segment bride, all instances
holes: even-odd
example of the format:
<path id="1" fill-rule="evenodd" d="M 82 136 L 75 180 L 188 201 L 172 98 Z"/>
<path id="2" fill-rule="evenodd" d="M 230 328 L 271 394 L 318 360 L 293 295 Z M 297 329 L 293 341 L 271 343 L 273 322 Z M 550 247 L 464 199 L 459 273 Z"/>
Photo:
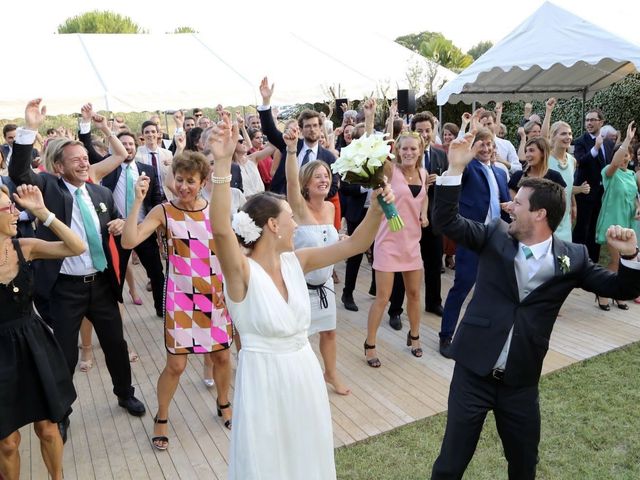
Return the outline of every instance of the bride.
<path id="1" fill-rule="evenodd" d="M 231 221 L 229 216 L 231 165 L 238 138 L 238 126 L 232 125 L 229 113 L 224 112 L 218 125 L 213 127 L 208 146 L 215 157 L 210 215 L 217 256 L 223 273 L 226 303 L 242 341 L 235 383 L 233 424 L 229 479 L 327 479 L 335 477 L 331 415 L 327 393 L 319 363 L 308 341 L 307 330 L 310 324 L 310 304 L 304 274 L 332 264 L 366 250 L 373 241 L 381 220 L 382 211 L 375 201 L 363 222 L 350 238 L 327 247 L 309 248 L 294 251 L 293 236 L 296 226 L 290 206 L 282 196 L 267 192 L 255 195 L 249 199 Z M 385 201 L 393 201 L 393 194 L 388 189 L 384 194 Z M 285 141 L 295 134 L 287 130 L 284 135 Z M 243 255 L 240 244 L 248 250 L 247 256 Z"/>

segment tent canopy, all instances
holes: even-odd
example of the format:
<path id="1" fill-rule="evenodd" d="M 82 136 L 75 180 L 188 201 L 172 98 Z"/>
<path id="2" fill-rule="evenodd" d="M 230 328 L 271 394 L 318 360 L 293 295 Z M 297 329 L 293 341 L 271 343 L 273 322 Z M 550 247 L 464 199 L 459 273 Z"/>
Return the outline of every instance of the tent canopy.
<path id="1" fill-rule="evenodd" d="M 365 35 L 358 40 L 363 47 L 359 54 L 346 46 L 343 39 L 320 36 L 311 31 L 302 34 L 273 30 L 256 44 L 254 35 L 227 36 L 210 34 L 85 34 L 51 35 L 33 39 L 12 60 L 12 71 L 23 73 L 3 76 L 4 97 L 0 100 L 0 118 L 22 117 L 27 100 L 41 96 L 51 115 L 77 112 L 83 103 L 92 102 L 95 109 L 119 112 L 164 110 L 199 106 L 232 105 L 257 105 L 260 101 L 258 86 L 264 74 L 276 85 L 273 102 L 278 105 L 330 100 L 329 87 L 341 98 L 361 98 L 386 89 L 388 97 L 393 97 L 397 88 L 408 88 L 406 75 L 410 65 L 420 64 L 425 70 L 436 66 L 423 57 L 378 34 Z M 437 75 L 434 84 L 439 85 L 456 76 L 450 70 L 437 66 Z M 43 45 L 50 54 L 42 55 Z"/>
<path id="2" fill-rule="evenodd" d="M 549 2 L 545 2 L 540 8 L 513 31 L 489 50 L 453 80 L 447 83 L 437 94 L 437 104 L 479 101 L 483 104 L 493 100 L 543 100 L 552 96 L 558 98 L 568 98 L 576 96 L 591 98 L 595 92 L 640 69 L 640 47 L 600 28 Z"/>

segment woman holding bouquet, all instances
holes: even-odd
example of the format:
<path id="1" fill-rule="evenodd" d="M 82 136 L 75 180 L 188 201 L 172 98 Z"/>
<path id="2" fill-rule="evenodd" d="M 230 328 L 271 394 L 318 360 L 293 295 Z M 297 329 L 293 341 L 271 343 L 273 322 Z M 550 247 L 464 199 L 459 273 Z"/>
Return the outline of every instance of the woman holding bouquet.
<path id="1" fill-rule="evenodd" d="M 423 265 L 420 250 L 421 227 L 428 226 L 427 213 L 428 202 L 427 191 L 428 171 L 419 167 L 425 147 L 421 136 L 414 132 L 405 132 L 398 137 L 395 144 L 395 159 L 393 163 L 387 159 L 385 166 L 385 173 L 396 196 L 396 207 L 405 224 L 404 228 L 399 231 L 392 231 L 387 220 L 383 222 L 375 238 L 373 267 L 376 281 L 376 298 L 369 310 L 367 336 L 364 346 L 367 365 L 376 368 L 382 366 L 376 351 L 376 335 L 386 306 L 389 300 L 393 286 L 394 272 L 402 272 L 406 293 L 410 330 L 407 335 L 407 346 L 411 347 L 411 353 L 416 357 L 421 357 L 423 353 L 419 341 L 419 330 L 421 313 L 420 294 L 423 271 Z M 365 114 L 371 114 L 365 108 Z"/>
<path id="2" fill-rule="evenodd" d="M 216 159 L 211 180 L 213 184 L 210 213 L 218 259 L 225 279 L 225 299 L 243 343 L 239 356 L 235 385 L 233 429 L 229 469 L 229 479 L 269 478 L 290 479 L 304 478 L 313 480 L 335 478 L 331 416 L 326 388 L 318 361 L 308 341 L 307 332 L 310 325 L 310 304 L 303 274 L 326 267 L 366 249 L 372 242 L 381 220 L 381 208 L 373 203 L 363 222 L 351 237 L 325 247 L 305 248 L 294 251 L 293 241 L 296 225 L 291 207 L 281 196 L 266 192 L 252 196 L 234 216 L 231 223 L 228 213 L 231 196 L 229 183 L 232 158 L 238 138 L 237 125 L 232 126 L 229 113 L 225 111 L 218 125 L 214 126 L 208 145 Z M 288 142 L 296 137 L 288 131 L 284 138 Z M 385 201 L 393 201 L 393 195 L 387 190 Z M 237 241 L 249 250 L 246 257 Z"/>

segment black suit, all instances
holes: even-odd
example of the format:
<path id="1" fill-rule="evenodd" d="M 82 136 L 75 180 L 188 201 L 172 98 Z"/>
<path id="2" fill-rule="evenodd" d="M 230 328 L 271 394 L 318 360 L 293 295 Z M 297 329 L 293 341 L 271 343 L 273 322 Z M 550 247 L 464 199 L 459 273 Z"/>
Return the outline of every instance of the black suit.
<path id="1" fill-rule="evenodd" d="M 429 225 L 422 229 L 420 244 L 421 254 L 423 262 L 425 286 L 425 308 L 430 311 L 442 306 L 441 289 L 441 273 L 443 249 L 442 235 L 434 232 L 432 225 L 432 218 L 434 191 L 433 185 L 428 190 L 427 194 L 429 199 L 428 210 Z M 447 154 L 443 151 L 430 145 L 428 160 L 425 152 L 423 167 L 430 173 L 440 175 L 448 169 L 448 163 Z M 395 275 L 390 307 L 388 312 L 401 312 L 405 294 L 403 280 L 401 275 Z M 395 286 L 399 281 L 401 286 Z"/>
<path id="2" fill-rule="evenodd" d="M 285 167 L 286 151 L 286 144 L 282 137 L 282 133 L 277 129 L 270 109 L 268 110 L 259 110 L 261 123 L 264 133 L 272 144 L 281 151 L 281 160 L 272 179 L 271 186 L 271 191 L 277 193 L 286 195 L 286 171 Z M 317 156 L 316 160 L 322 160 L 330 166 L 336 159 L 335 155 L 318 144 L 317 149 Z M 340 176 L 334 173 L 332 177 L 332 183 L 327 198 L 331 198 L 338 193 Z M 304 145 L 304 141 L 300 139 L 297 144 L 297 154 L 299 154 Z"/>
<path id="3" fill-rule="evenodd" d="M 368 210 L 364 207 L 368 193 L 362 193 L 361 186 L 342 181 L 339 189 L 341 198 L 344 204 L 342 211 L 344 217 L 347 223 L 347 234 L 352 235 L 355 230 L 362 221 Z M 355 288 L 357 276 L 362 259 L 363 254 L 360 253 L 346 259 L 346 264 L 343 294 L 347 296 L 352 296 Z"/>
<path id="4" fill-rule="evenodd" d="M 440 455 L 433 466 L 432 479 L 460 479 L 474 452 L 487 411 L 493 409 L 509 466 L 509 479 L 535 479 L 540 429 L 538 398 L 538 384 L 543 361 L 548 349 L 550 336 L 561 306 L 572 290 L 579 287 L 609 298 L 629 299 L 640 295 L 640 271 L 621 265 L 617 275 L 590 261 L 585 246 L 565 242 L 554 237 L 552 241 L 553 269 L 546 278 L 542 278 L 539 286 L 521 297 L 516 276 L 515 265 L 519 242 L 507 233 L 507 223 L 496 219 L 487 225 L 461 217 L 457 212 L 461 187 L 437 186 L 435 194 L 434 227 L 462 246 L 474 252 L 480 257 L 475 291 L 456 333 L 450 351 L 456 363 L 449 395 L 447 426 Z M 502 379 L 495 379 L 491 373 L 513 327 L 513 334 Z M 562 271 L 559 260 L 566 256 L 570 262 L 569 271 Z"/>
<path id="5" fill-rule="evenodd" d="M 164 309 L 164 285 L 165 279 L 156 235 L 151 235 L 134 248 L 150 280 L 156 315 L 162 317 Z M 135 161 L 139 173 L 143 172 L 150 178 L 148 191 L 143 201 L 143 211 L 146 216 L 155 206 L 162 203 L 162 193 L 155 169 L 151 166 Z M 114 193 L 124 167 L 120 166 L 102 179 L 102 184 Z M 124 285 L 124 275 L 128 266 L 131 250 L 122 248 L 120 241 L 116 241 L 119 251 L 121 279 L 121 285 Z"/>
<path id="6" fill-rule="evenodd" d="M 36 279 L 34 301 L 43 319 L 53 328 L 55 336 L 65 355 L 70 373 L 74 372 L 78 357 L 77 341 L 81 320 L 86 316 L 93 324 L 105 356 L 106 364 L 112 378 L 114 394 L 125 399 L 133 395 L 127 345 L 123 337 L 122 320 L 118 306 L 121 296 L 121 289 L 114 267 L 109 246 L 108 222 L 119 217 L 110 191 L 104 187 L 87 183 L 86 188 L 96 212 L 100 223 L 103 249 L 107 262 L 107 269 L 93 276 L 79 277 L 60 274 L 63 259 L 33 261 Z M 69 227 L 71 223 L 74 199 L 62 179 L 47 173 L 35 174 L 30 166 L 32 145 L 20 145 L 15 143 L 9 175 L 16 184 L 32 184 L 38 186 L 42 193 L 47 208 Z M 48 241 L 59 241 L 50 229 L 40 224 L 36 230 L 36 237 Z"/>
<path id="7" fill-rule="evenodd" d="M 595 239 L 596 226 L 602 203 L 602 197 L 604 192 L 601 173 L 603 168 L 610 163 L 613 157 L 614 143 L 606 138 L 603 143 L 604 154 L 601 147 L 596 158 L 592 156 L 591 151 L 595 144 L 595 139 L 587 132 L 574 141 L 574 153 L 577 163 L 577 167 L 575 175 L 575 184 L 580 185 L 586 180 L 589 184 L 591 189 L 589 194 L 576 195 L 577 218 L 572 237 L 573 242 L 586 245 L 592 261 L 597 263 L 599 259 L 600 246 Z"/>

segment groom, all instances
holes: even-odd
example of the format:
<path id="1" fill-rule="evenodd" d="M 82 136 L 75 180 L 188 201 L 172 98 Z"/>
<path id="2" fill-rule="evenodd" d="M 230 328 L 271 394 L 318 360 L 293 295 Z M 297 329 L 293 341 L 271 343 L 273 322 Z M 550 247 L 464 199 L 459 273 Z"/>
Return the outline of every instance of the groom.
<path id="1" fill-rule="evenodd" d="M 473 133 L 450 144 L 449 169 L 445 176 L 439 177 L 435 192 L 434 227 L 459 244 L 477 253 L 479 262 L 475 291 L 449 350 L 456 363 L 449 393 L 447 426 L 440 453 L 433 467 L 431 479 L 460 479 L 473 455 L 488 411 L 493 409 L 508 465 L 509 479 L 535 479 L 540 434 L 540 416 L 538 400 L 538 382 L 554 324 L 563 302 L 573 289 L 579 287 L 604 297 L 624 299 L 636 298 L 640 293 L 640 266 L 636 236 L 633 230 L 615 226 L 610 227 L 607 236 L 609 248 L 620 251 L 621 264 L 617 274 L 592 263 L 584 246 L 565 242 L 552 235 L 563 216 L 565 205 L 563 188 L 545 179 L 525 179 L 509 208 L 512 224 L 496 219 L 486 225 L 465 219 L 457 213 L 461 174 L 474 155 L 472 149 Z"/>

